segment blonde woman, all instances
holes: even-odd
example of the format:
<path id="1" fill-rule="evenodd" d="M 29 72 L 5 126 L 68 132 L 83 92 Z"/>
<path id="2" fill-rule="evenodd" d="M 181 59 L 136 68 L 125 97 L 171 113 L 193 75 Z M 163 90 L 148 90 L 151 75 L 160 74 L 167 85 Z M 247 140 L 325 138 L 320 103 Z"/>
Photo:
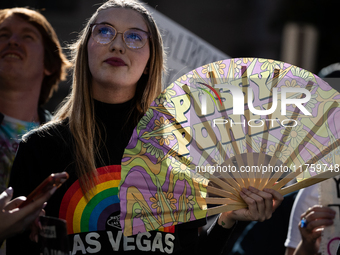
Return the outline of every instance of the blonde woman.
<path id="1" fill-rule="evenodd" d="M 154 98 L 160 93 L 162 72 L 164 69 L 162 40 L 154 20 L 146 9 L 137 1 L 112 0 L 105 3 L 93 14 L 77 41 L 73 46 L 73 60 L 74 66 L 72 91 L 65 104 L 59 111 L 52 122 L 26 136 L 19 149 L 13 168 L 11 183 L 17 195 L 24 195 L 28 193 L 52 172 L 67 171 L 71 178 L 55 193 L 45 209 L 47 215 L 66 219 L 72 254 L 106 254 L 128 252 L 135 254 L 143 252 L 153 252 L 157 254 L 181 253 L 202 251 L 206 248 L 216 251 L 222 249 L 236 220 L 263 220 L 269 218 L 282 199 L 275 191 L 244 190 L 241 195 L 249 205 L 247 209 L 221 214 L 211 229 L 208 236 L 199 242 L 198 229 L 200 223 L 196 222 L 189 225 L 176 226 L 174 234 L 154 231 L 130 237 L 123 237 L 119 222 L 119 200 L 115 193 L 119 182 L 121 158 L 134 128 Z M 38 254 L 39 250 L 21 237 L 9 241 L 9 254 Z M 273 197 L 277 202 L 273 206 Z"/>

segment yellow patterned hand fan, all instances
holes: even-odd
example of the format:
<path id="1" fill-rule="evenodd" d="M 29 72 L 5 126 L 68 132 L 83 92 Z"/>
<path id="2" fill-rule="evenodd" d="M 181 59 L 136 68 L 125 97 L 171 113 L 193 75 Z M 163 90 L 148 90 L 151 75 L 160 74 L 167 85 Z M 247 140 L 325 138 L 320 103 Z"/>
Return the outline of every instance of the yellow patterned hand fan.
<path id="1" fill-rule="evenodd" d="M 340 95 L 325 82 L 315 75 L 301 68 L 285 63 L 268 59 L 246 58 L 219 61 L 198 68 L 186 74 L 168 86 L 152 104 L 135 129 L 123 156 L 120 189 L 121 223 L 125 236 L 156 229 L 170 228 L 177 224 L 191 221 L 222 212 L 247 207 L 239 194 L 242 187 L 271 188 L 279 191 L 283 195 L 331 177 L 340 174 L 340 152 L 339 143 L 340 125 L 336 125 L 336 119 L 340 118 Z M 288 187 L 284 187 L 289 181 L 297 178 L 298 182 Z M 207 204 L 218 205 L 207 209 Z"/>

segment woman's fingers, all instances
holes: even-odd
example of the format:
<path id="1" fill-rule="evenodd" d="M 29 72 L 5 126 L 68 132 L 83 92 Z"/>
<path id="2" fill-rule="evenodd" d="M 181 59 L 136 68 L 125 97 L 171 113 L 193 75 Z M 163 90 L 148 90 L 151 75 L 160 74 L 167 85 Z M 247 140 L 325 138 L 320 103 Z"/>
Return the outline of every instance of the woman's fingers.
<path id="1" fill-rule="evenodd" d="M 234 220 L 250 221 L 252 220 L 259 221 L 263 221 L 267 219 L 271 218 L 273 211 L 280 205 L 283 200 L 283 196 L 276 191 L 271 189 L 265 189 L 262 191 L 258 189 L 253 187 L 249 187 L 248 189 L 242 188 L 240 195 L 245 202 L 248 206 L 248 208 L 241 209 L 230 212 L 222 215 L 226 218 L 228 217 Z"/>
<path id="2" fill-rule="evenodd" d="M 47 192 L 42 196 L 37 199 L 38 200 L 33 201 L 29 204 L 22 208 L 21 209 L 20 211 L 24 214 L 28 215 L 29 214 L 35 213 L 37 210 L 39 215 L 40 212 L 45 206 L 46 201 L 52 196 L 55 191 L 56 191 L 57 187 L 53 187 L 49 192 Z"/>
<path id="3" fill-rule="evenodd" d="M 318 238 L 320 238 L 324 229 L 322 228 L 317 229 L 314 231 L 310 231 L 306 229 L 302 229 L 300 228 L 301 235 L 303 240 L 306 242 L 311 243 L 309 244 L 314 245 Z"/>
<path id="4" fill-rule="evenodd" d="M 31 218 L 28 222 L 28 223 L 32 222 L 30 226 L 31 232 L 29 238 L 30 236 L 31 241 L 38 243 L 38 239 L 39 233 L 41 229 L 41 224 L 39 220 L 39 216 L 43 214 L 41 213 L 45 211 L 42 208 L 41 210 L 34 213 Z"/>
<path id="5" fill-rule="evenodd" d="M 46 205 L 46 202 L 55 191 L 56 187 L 51 190 L 36 200 L 30 203 L 22 208 L 15 208 L 10 211 L 9 212 L 13 214 L 13 218 L 15 217 L 17 224 L 21 228 L 18 232 L 22 231 L 27 228 L 31 223 L 32 225 L 30 226 L 35 226 L 32 223 L 41 213 L 43 209 Z M 33 227 L 33 232 L 37 234 L 37 231 L 38 227 Z M 18 205 L 20 204 L 19 202 Z"/>
<path id="6" fill-rule="evenodd" d="M 6 224 L 2 224 L 1 226 L 4 231 L 6 231 L 6 237 L 19 233 L 23 231 L 31 224 L 32 235 L 31 236 L 35 242 L 37 241 L 38 233 L 41 227 L 40 221 L 35 221 L 39 215 L 44 215 L 43 209 L 46 205 L 46 201 L 50 198 L 55 191 L 56 191 L 57 187 L 54 187 L 49 191 L 44 194 L 36 200 L 21 208 L 17 208 L 22 202 L 26 200 L 25 196 L 16 198 L 10 201 L 13 193 L 10 188 L 4 192 L 0 194 L 0 211 Z"/>
<path id="7" fill-rule="evenodd" d="M 248 189 L 243 188 L 241 193 L 240 194 L 241 196 L 248 205 L 249 213 L 250 220 L 264 221 L 265 220 L 271 218 L 273 210 L 273 197 L 272 193 L 274 193 L 275 192 L 270 193 L 265 191 L 261 191 L 253 187 L 249 187 Z M 279 202 L 281 198 L 278 194 L 277 198 Z"/>
<path id="8" fill-rule="evenodd" d="M 19 197 L 18 197 L 14 199 L 8 203 L 7 204 L 5 208 L 5 209 L 9 211 L 10 210 L 12 210 L 18 208 L 19 205 L 26 200 L 26 197 L 22 196 L 21 196 Z"/>
<path id="9" fill-rule="evenodd" d="M 323 216 L 324 217 L 331 216 L 329 217 L 335 216 L 336 212 L 330 208 L 325 206 L 319 205 L 313 205 L 315 206 L 311 207 L 305 212 L 301 215 L 301 218 L 307 217 L 307 215 L 318 213 L 317 216 L 320 216 L 321 213 Z M 315 215 L 314 216 L 315 218 Z"/>
<path id="10" fill-rule="evenodd" d="M 249 188 L 249 190 L 244 188 L 243 187 L 242 192 L 246 195 L 246 199 L 245 201 L 248 205 L 248 207 L 254 221 L 255 220 L 261 221 L 265 220 L 265 205 L 263 197 L 262 197 L 256 193 L 259 193 L 253 189 Z"/>
<path id="11" fill-rule="evenodd" d="M 13 195 L 13 189 L 10 187 L 8 188 L 0 194 L 0 207 L 1 209 L 5 208 L 7 204 L 8 204 L 11 199 Z"/>
<path id="12" fill-rule="evenodd" d="M 265 191 L 263 192 L 270 193 L 272 196 L 274 201 L 272 202 L 274 203 L 273 206 L 273 212 L 275 211 L 277 207 L 281 204 L 284 198 L 278 191 L 271 189 L 266 188 L 262 190 Z"/>
<path id="13" fill-rule="evenodd" d="M 250 196 L 252 193 L 246 189 L 244 188 L 242 188 L 242 190 L 240 193 L 241 196 L 243 200 L 247 203 L 248 207 L 248 213 L 247 217 L 249 217 L 248 221 L 249 220 L 257 220 L 256 217 L 258 215 L 258 211 L 256 203 L 256 201 L 252 198 Z"/>
<path id="14" fill-rule="evenodd" d="M 310 222 L 309 223 L 307 219 L 307 226 L 303 229 L 307 229 L 305 230 L 312 232 L 317 229 L 320 228 L 321 228 L 325 226 L 329 226 L 333 224 L 333 220 L 329 219 L 317 219 L 319 220 L 314 220 Z"/>
<path id="15" fill-rule="evenodd" d="M 261 191 L 255 188 L 250 186 L 249 189 L 254 193 L 255 193 L 263 198 L 264 204 L 264 209 L 265 219 L 263 220 L 271 218 L 273 210 L 273 197 L 270 193 L 263 191 Z"/>
<path id="16" fill-rule="evenodd" d="M 38 242 L 38 236 L 39 232 L 41 229 L 41 224 L 39 220 L 39 216 L 45 215 L 45 211 L 43 210 L 47 203 L 46 201 L 53 195 L 57 188 L 56 186 L 51 189 L 51 190 L 35 201 L 21 209 L 25 209 L 27 207 L 32 207 L 28 209 L 32 212 L 31 213 L 27 218 L 27 224 L 28 224 L 32 223 L 30 227 L 31 228 L 30 239 L 35 242 Z"/>
<path id="17" fill-rule="evenodd" d="M 334 219 L 335 217 L 335 213 L 325 212 L 317 212 L 313 211 L 307 215 L 301 218 L 304 218 L 309 222 L 322 219 Z"/>
<path id="18" fill-rule="evenodd" d="M 305 219 L 306 223 L 305 227 L 302 227 L 301 222 L 300 222 L 299 226 L 301 231 L 305 231 L 314 232 L 318 229 L 323 228 L 321 227 L 332 225 L 336 214 L 334 210 L 330 209 L 330 208 L 319 205 L 310 208 L 304 213 L 301 215 L 301 219 Z"/>
<path id="19" fill-rule="evenodd" d="M 333 225 L 333 220 L 335 216 L 335 211 L 327 207 L 319 205 L 318 206 L 314 206 L 310 208 L 304 213 L 300 216 L 304 220 L 304 224 L 299 223 L 299 228 L 302 238 L 303 242 L 305 243 L 307 247 L 315 247 L 315 250 L 318 250 L 318 244 L 317 242 L 319 239 L 325 226 Z"/>
<path id="20" fill-rule="evenodd" d="M 321 237 L 322 233 L 324 230 L 324 228 L 321 228 L 317 229 L 313 232 L 312 236 L 313 240 L 316 240 Z"/>

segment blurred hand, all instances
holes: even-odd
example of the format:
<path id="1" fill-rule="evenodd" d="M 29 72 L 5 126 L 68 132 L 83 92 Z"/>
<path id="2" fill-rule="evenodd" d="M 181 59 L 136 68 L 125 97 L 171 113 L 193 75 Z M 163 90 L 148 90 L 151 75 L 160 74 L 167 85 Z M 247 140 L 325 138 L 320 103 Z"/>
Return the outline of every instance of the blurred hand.
<path id="1" fill-rule="evenodd" d="M 30 240 L 34 242 L 38 243 L 39 239 L 39 233 L 41 229 L 42 231 L 42 227 L 39 218 L 40 220 L 40 216 L 45 216 L 45 214 L 46 214 L 44 209 L 42 209 L 39 214 L 31 224 L 30 226 L 31 232 L 29 236 Z"/>
<path id="2" fill-rule="evenodd" d="M 240 195 L 245 202 L 248 206 L 248 208 L 241 209 L 229 212 L 225 212 L 221 214 L 217 223 L 226 228 L 231 228 L 237 220 L 242 221 L 263 221 L 271 218 L 272 214 L 275 210 L 281 203 L 283 200 L 283 196 L 275 190 L 271 189 L 265 189 L 261 191 L 253 187 L 249 187 L 248 189 L 242 188 Z"/>
<path id="3" fill-rule="evenodd" d="M 16 198 L 11 201 L 13 194 L 13 188 L 9 188 L 0 194 L 0 242 L 9 237 L 15 234 L 22 232 L 39 216 L 46 204 L 46 202 L 54 192 L 55 192 L 56 188 L 52 188 L 51 190 L 35 201 L 20 209 L 18 207 L 22 202 L 26 200 L 25 196 Z"/>
<path id="4" fill-rule="evenodd" d="M 325 226 L 333 225 L 333 219 L 335 218 L 336 212 L 328 207 L 323 206 L 319 205 L 315 205 L 307 210 L 306 212 L 301 215 L 301 219 L 305 219 L 307 223 L 305 227 L 301 227 L 301 221 L 299 224 L 299 229 L 301 234 L 302 240 L 299 245 L 297 249 L 295 254 L 317 254 L 319 249 L 321 238 L 320 238 Z"/>

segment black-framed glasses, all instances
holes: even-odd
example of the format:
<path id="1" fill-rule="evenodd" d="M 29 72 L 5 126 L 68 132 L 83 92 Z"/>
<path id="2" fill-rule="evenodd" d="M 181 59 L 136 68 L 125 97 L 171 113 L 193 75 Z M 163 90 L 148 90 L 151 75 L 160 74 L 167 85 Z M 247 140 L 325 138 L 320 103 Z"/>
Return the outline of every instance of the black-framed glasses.
<path id="1" fill-rule="evenodd" d="M 91 31 L 92 33 L 92 37 L 97 43 L 102 44 L 108 44 L 116 38 L 117 34 L 122 34 L 123 36 L 123 40 L 127 47 L 134 49 L 139 49 L 145 46 L 146 43 L 148 39 L 148 37 L 151 37 L 150 33 L 147 32 L 139 29 L 129 29 L 123 32 L 121 32 L 117 31 L 114 27 L 108 24 L 103 24 L 95 23 L 90 25 Z"/>

